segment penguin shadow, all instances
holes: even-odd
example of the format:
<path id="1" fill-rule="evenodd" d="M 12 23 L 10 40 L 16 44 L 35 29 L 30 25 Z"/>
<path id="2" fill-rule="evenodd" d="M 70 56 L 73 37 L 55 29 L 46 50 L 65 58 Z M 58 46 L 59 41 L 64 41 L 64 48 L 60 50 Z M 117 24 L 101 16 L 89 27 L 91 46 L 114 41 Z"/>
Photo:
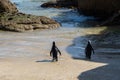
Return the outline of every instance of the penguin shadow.
<path id="1" fill-rule="evenodd" d="M 52 62 L 52 60 L 37 60 L 39 61 L 35 61 L 38 62 Z"/>
<path id="2" fill-rule="evenodd" d="M 88 61 L 92 61 L 92 59 L 88 59 L 84 57 L 78 57 L 80 58 L 76 57 L 71 57 L 75 60 L 81 60 Z"/>

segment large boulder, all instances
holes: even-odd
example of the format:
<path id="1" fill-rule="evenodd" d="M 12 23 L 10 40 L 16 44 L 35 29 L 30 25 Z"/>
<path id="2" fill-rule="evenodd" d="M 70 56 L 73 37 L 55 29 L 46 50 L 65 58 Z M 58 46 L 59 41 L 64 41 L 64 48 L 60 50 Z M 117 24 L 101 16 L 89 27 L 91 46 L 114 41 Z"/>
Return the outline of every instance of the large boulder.
<path id="1" fill-rule="evenodd" d="M 0 0 L 0 13 L 6 12 L 13 13 L 19 12 L 18 11 L 15 5 L 13 4 L 8 0 Z"/>
<path id="2" fill-rule="evenodd" d="M 13 31 L 22 32 L 30 30 L 43 29 L 51 29 L 56 28 L 60 26 L 60 24 L 56 22 L 56 21 L 46 17 L 42 16 L 36 16 L 28 14 L 19 13 L 17 9 L 14 4 L 13 4 L 8 0 L 0 0 L 0 29 L 3 30 Z"/>
<path id="3" fill-rule="evenodd" d="M 113 14 L 118 12 L 119 9 L 120 11 L 120 0 L 78 0 L 78 7 L 80 14 L 82 11 L 83 14 L 95 16 L 100 17 L 108 17 L 112 15 L 113 15 Z"/>

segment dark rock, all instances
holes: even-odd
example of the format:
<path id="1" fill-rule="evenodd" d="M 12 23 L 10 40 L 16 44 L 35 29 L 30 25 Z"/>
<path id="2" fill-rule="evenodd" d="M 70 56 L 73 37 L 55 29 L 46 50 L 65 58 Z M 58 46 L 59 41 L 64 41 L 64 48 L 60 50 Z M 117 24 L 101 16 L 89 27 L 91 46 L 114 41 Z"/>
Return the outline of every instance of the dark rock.
<path id="1" fill-rule="evenodd" d="M 40 6 L 43 7 L 57 7 L 57 5 L 58 5 L 56 1 L 55 2 L 51 1 L 46 3 L 45 3 Z"/>
<path id="2" fill-rule="evenodd" d="M 63 7 L 68 8 L 76 8 L 77 6 L 77 0 L 54 0 L 56 1 L 52 1 L 42 4 L 41 7 L 50 7 L 59 8 Z"/>
<path id="3" fill-rule="evenodd" d="M 79 12 L 84 14 L 87 15 L 92 15 L 93 16 L 105 18 L 111 16 L 115 13 L 119 11 L 117 10 L 120 10 L 120 0 L 78 0 L 78 8 Z"/>

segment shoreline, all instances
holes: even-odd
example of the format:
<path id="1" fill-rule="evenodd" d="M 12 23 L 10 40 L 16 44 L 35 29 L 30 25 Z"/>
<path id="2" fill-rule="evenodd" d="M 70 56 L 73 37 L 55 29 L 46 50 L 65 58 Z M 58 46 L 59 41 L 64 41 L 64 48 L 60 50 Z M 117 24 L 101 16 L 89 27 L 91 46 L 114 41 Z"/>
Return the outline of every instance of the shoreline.
<path id="1" fill-rule="evenodd" d="M 83 58 L 76 58 L 78 59 L 73 58 L 71 54 L 70 53 L 74 54 L 77 53 L 83 53 L 81 49 L 75 47 L 84 47 L 85 45 L 83 41 L 84 40 L 86 41 L 87 36 L 84 35 L 89 34 L 98 34 L 102 31 L 106 29 L 105 28 L 101 29 L 97 28 L 87 29 L 80 28 L 82 29 L 75 29 L 61 28 L 63 29 L 51 30 L 46 30 L 39 32 L 40 31 L 34 32 L 16 33 L 9 34 L 12 32 L 9 32 L 3 35 L 1 34 L 0 36 L 1 40 L 0 50 L 3 55 L 0 56 L 5 58 L 0 58 L 0 80 L 82 80 L 96 80 L 96 78 L 99 80 L 107 80 L 105 79 L 114 80 L 119 80 L 119 75 L 120 67 L 119 69 L 120 63 L 119 65 L 120 59 L 120 55 L 97 55 L 99 54 L 92 55 L 92 57 L 91 61 L 86 60 Z M 59 56 L 59 61 L 57 62 L 51 62 L 51 58 L 49 55 L 49 53 L 51 46 L 53 40 L 55 40 L 58 47 L 61 51 L 63 56 Z M 97 29 L 99 31 L 92 32 Z M 9 55 L 13 57 L 6 56 L 4 55 Z M 16 55 L 17 57 L 14 56 Z"/>

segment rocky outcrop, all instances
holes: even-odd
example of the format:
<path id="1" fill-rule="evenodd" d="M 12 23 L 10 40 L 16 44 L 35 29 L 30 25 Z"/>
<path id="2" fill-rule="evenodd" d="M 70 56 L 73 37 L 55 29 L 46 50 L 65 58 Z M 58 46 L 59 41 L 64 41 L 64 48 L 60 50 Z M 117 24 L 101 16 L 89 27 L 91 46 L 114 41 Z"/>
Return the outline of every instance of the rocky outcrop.
<path id="1" fill-rule="evenodd" d="M 112 14 L 114 15 L 108 18 L 102 22 L 100 22 L 102 23 L 96 26 L 110 25 L 119 25 L 120 23 L 120 11 L 117 12 L 119 13 Z"/>
<path id="2" fill-rule="evenodd" d="M 77 6 L 77 1 L 79 0 L 56 0 L 52 1 L 42 4 L 41 7 L 50 7 L 59 8 L 63 7 L 68 8 L 76 8 Z"/>
<path id="3" fill-rule="evenodd" d="M 102 19 L 102 22 L 98 25 L 96 26 L 111 25 L 120 25 L 120 0 L 78 0 L 78 11 L 83 14 L 86 15 L 90 16 L 94 16 Z"/>
<path id="4" fill-rule="evenodd" d="M 13 4 L 8 0 L 0 0 L 0 13 L 7 12 L 14 13 L 18 12 L 18 11 L 14 4 Z"/>
<path id="5" fill-rule="evenodd" d="M 0 13 L 1 11 L 0 16 L 0 29 L 3 30 L 14 31 L 18 32 L 22 32 L 31 30 L 42 29 L 51 29 L 56 28 L 60 26 L 60 24 L 56 22 L 56 21 L 46 17 L 42 16 L 36 16 L 28 14 L 19 13 L 17 9 L 10 1 L 6 0 L 0 0 L 0 4 L 3 4 L 1 5 L 0 6 Z"/>
<path id="6" fill-rule="evenodd" d="M 120 0 L 78 0 L 78 6 L 79 12 L 85 14 L 86 15 L 90 15 L 105 18 L 103 17 L 108 17 L 113 15 L 114 13 L 118 12 L 119 9 L 120 11 Z"/>
<path id="7" fill-rule="evenodd" d="M 5 13 L 1 16 L 0 21 L 0 29 L 5 30 L 13 31 L 22 32 L 30 30 L 43 29 L 47 29 L 58 28 L 56 27 L 60 26 L 59 23 L 58 23 L 55 21 L 46 17 L 42 16 L 37 16 L 29 15 L 21 13 L 17 13 L 13 14 L 9 13 Z"/>

